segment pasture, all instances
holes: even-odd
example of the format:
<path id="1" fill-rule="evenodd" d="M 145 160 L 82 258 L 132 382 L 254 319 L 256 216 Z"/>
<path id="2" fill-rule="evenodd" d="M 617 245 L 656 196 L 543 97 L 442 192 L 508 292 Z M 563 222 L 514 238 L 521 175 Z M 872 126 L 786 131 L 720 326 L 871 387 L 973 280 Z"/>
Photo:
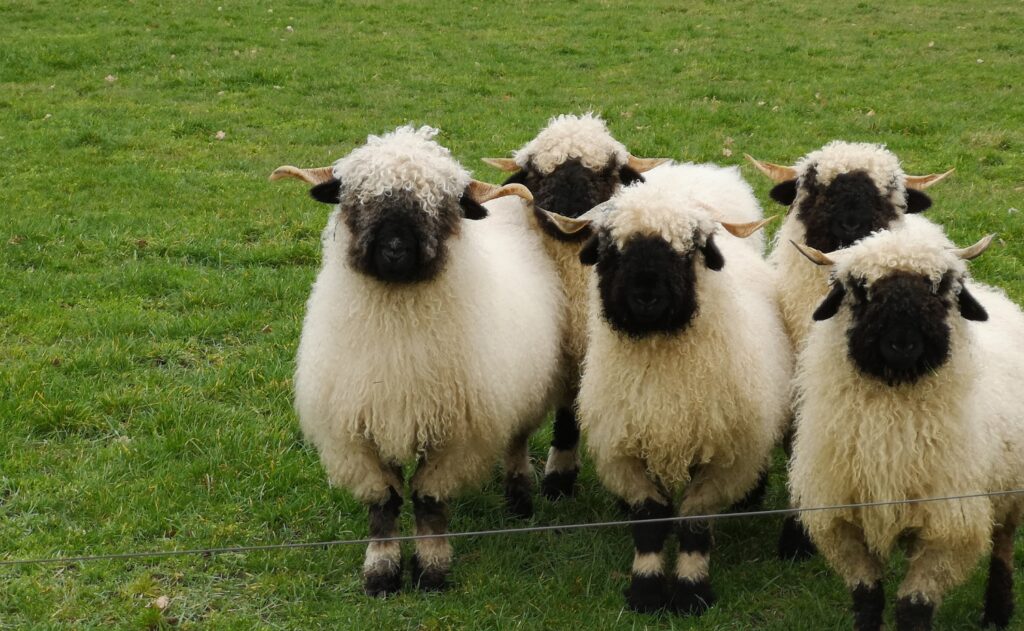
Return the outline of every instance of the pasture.
<path id="1" fill-rule="evenodd" d="M 957 172 L 928 191 L 936 203 L 929 212 L 961 246 L 998 232 L 996 244 L 971 266 L 975 275 L 1024 303 L 1024 40 L 1024 2 L 700 2 L 421 3 L 409 2 L 72 2 L 7 0 L 0 9 L 0 314 L 0 559 L 347 539 L 366 535 L 366 511 L 344 492 L 329 489 L 314 450 L 304 444 L 291 405 L 291 377 L 306 297 L 319 263 L 319 236 L 329 212 L 296 183 L 266 181 L 278 165 L 324 166 L 375 134 L 409 122 L 441 127 L 440 141 L 480 179 L 499 183 L 504 176 L 478 159 L 510 154 L 558 113 L 595 110 L 635 155 L 741 165 L 743 153 L 786 164 L 833 138 L 887 143 L 911 173 Z M 724 520 L 717 528 L 712 574 L 720 603 L 700 619 L 631 614 L 623 604 L 633 546 L 626 528 L 457 539 L 453 589 L 441 595 L 408 591 L 385 601 L 369 599 L 361 591 L 362 546 L 155 559 L 0 567 L 0 628 L 89 628 L 274 629 L 639 628 L 784 630 L 850 628 L 847 591 L 820 558 L 801 564 L 778 561 L 773 550 L 782 518 Z M 538 497 L 533 525 L 619 519 L 615 504 L 585 465 L 579 496 L 556 504 Z M 505 515 L 497 469 L 491 481 L 452 504 L 452 532 L 526 525 Z M 980 616 L 984 576 L 980 565 L 970 581 L 951 593 L 935 619 L 939 629 L 974 629 Z M 767 508 L 787 505 L 782 452 L 773 468 Z M 768 215 L 782 210 L 768 199 L 769 182 L 743 165 Z M 548 425 L 531 443 L 535 460 L 546 456 Z"/>

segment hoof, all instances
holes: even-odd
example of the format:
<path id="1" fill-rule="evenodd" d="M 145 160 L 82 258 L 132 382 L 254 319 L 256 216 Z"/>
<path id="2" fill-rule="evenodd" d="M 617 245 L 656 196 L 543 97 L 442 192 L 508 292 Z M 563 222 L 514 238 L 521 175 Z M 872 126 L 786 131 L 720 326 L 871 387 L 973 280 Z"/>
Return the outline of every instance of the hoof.
<path id="1" fill-rule="evenodd" d="M 800 521 L 795 516 L 790 515 L 784 521 L 778 544 L 778 557 L 783 560 L 801 561 L 812 557 L 817 553 L 817 549 Z"/>
<path id="2" fill-rule="evenodd" d="M 897 600 L 895 608 L 896 631 L 932 631 L 932 621 L 935 609 L 933 604 L 925 602 L 916 602 L 910 597 L 906 596 Z"/>
<path id="3" fill-rule="evenodd" d="M 678 579 L 673 580 L 670 599 L 670 608 L 676 613 L 684 615 L 700 616 L 716 603 L 717 598 L 707 577 L 694 583 L 688 579 Z"/>
<path id="4" fill-rule="evenodd" d="M 640 613 L 654 613 L 664 609 L 668 601 L 665 578 L 661 575 L 652 576 L 633 576 L 630 585 L 624 592 L 628 606 L 632 611 Z"/>
<path id="5" fill-rule="evenodd" d="M 528 519 L 532 517 L 534 513 L 534 509 L 532 497 L 531 486 L 525 476 L 514 476 L 506 483 L 505 494 L 505 499 L 507 508 L 510 514 L 516 517 L 524 519 Z"/>
<path id="6" fill-rule="evenodd" d="M 576 487 L 576 480 L 580 469 L 576 468 L 571 470 L 563 471 L 554 471 L 546 474 L 543 479 L 541 485 L 542 494 L 548 499 L 554 501 L 566 497 L 570 497 L 575 495 Z"/>
<path id="7" fill-rule="evenodd" d="M 402 579 L 400 567 L 394 567 L 393 571 L 375 571 L 364 574 L 364 580 L 363 584 L 364 592 L 367 596 L 383 598 L 399 592 L 401 588 Z"/>
<path id="8" fill-rule="evenodd" d="M 435 592 L 445 591 L 450 586 L 447 579 L 449 571 L 437 566 L 432 566 L 424 568 L 420 562 L 418 556 L 414 555 L 412 560 L 411 575 L 412 583 L 414 587 L 422 591 Z"/>

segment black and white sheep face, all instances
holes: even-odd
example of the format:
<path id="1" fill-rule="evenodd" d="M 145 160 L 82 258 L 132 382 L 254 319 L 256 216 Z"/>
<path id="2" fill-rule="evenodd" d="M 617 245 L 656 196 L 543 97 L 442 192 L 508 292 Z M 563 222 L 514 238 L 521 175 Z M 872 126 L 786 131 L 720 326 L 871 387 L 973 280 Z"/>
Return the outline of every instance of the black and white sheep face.
<path id="1" fill-rule="evenodd" d="M 505 184 L 516 183 L 525 185 L 532 193 L 537 206 L 568 217 L 577 217 L 597 205 L 606 202 L 620 186 L 643 181 L 643 176 L 627 164 L 623 165 L 614 162 L 601 169 L 588 168 L 579 158 L 572 158 L 560 164 L 546 174 L 530 163 L 507 179 Z"/>
<path id="2" fill-rule="evenodd" d="M 386 283 L 411 283 L 427 281 L 435 277 L 443 268 L 446 260 L 448 239 L 459 232 L 460 221 L 464 218 L 477 219 L 486 216 L 486 210 L 466 194 L 460 199 L 449 199 L 430 209 L 426 209 L 415 195 L 400 191 L 363 200 L 354 195 L 346 195 L 345 188 L 337 179 L 313 187 L 311 194 L 319 201 L 339 204 L 345 225 L 351 236 L 347 253 L 350 267 Z"/>
<path id="3" fill-rule="evenodd" d="M 797 218 L 804 226 L 806 244 L 822 251 L 829 252 L 846 247 L 876 231 L 888 228 L 904 212 L 920 212 L 930 206 L 930 200 L 924 193 L 911 189 L 907 190 L 908 196 L 905 202 L 898 203 L 893 200 L 899 198 L 898 185 L 895 180 L 882 191 L 867 171 L 859 169 L 837 174 L 828 182 L 820 181 L 814 165 L 808 167 L 800 179 L 787 181 L 772 188 L 771 195 L 775 200 L 787 205 L 792 204 Z"/>
<path id="4" fill-rule="evenodd" d="M 698 313 L 698 305 L 696 264 L 703 264 L 714 270 L 721 269 L 724 261 L 712 238 L 708 237 L 699 252 L 695 250 L 681 252 L 661 237 L 637 234 L 629 238 L 620 246 L 605 229 L 592 236 L 580 253 L 581 263 L 596 265 L 602 315 L 612 328 L 631 337 L 640 338 L 656 334 L 676 334 L 686 329 Z"/>

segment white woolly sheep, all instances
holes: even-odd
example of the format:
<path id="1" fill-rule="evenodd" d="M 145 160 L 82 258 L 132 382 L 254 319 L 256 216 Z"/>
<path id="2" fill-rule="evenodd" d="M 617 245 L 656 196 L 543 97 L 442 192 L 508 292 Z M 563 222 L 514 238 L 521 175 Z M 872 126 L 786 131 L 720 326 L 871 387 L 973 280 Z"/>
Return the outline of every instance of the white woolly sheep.
<path id="1" fill-rule="evenodd" d="M 770 268 L 755 248 L 739 240 L 766 223 L 727 224 L 686 179 L 655 179 L 623 189 L 602 208 L 575 220 L 562 217 L 559 224 L 593 232 L 580 254 L 581 261 L 597 267 L 590 284 L 589 339 L 579 398 L 580 420 L 602 484 L 631 506 L 634 520 L 671 517 L 674 492 L 685 486 L 680 515 L 710 514 L 730 506 L 754 488 L 768 466 L 770 454 L 788 419 L 788 391 L 793 357 L 777 309 Z M 666 522 L 634 525 L 635 555 L 626 603 L 634 610 L 649 611 L 667 606 L 681 613 L 700 614 L 715 601 L 709 580 L 710 526 L 707 521 L 686 521 L 678 527 L 679 553 L 669 594 L 661 554 L 670 529 Z M 715 199 L 716 190 L 709 190 L 706 199 Z"/>
<path id="2" fill-rule="evenodd" d="M 788 246 L 789 240 L 828 252 L 845 247 L 875 231 L 903 225 L 909 213 L 921 212 L 930 206 L 931 201 L 922 190 L 946 178 L 953 170 L 938 175 L 914 176 L 905 174 L 897 157 L 882 145 L 833 141 L 801 158 L 792 168 L 759 161 L 747 155 L 747 160 L 778 184 L 771 191 L 772 198 L 790 208 L 777 236 L 769 260 L 776 272 L 780 308 L 794 349 L 799 351 L 812 323 L 811 314 L 826 292 L 826 273 L 806 263 L 796 250 Z M 813 552 L 796 516 L 786 518 L 779 542 L 779 554 L 784 558 L 800 558 Z M 921 219 L 918 226 L 928 221 Z"/>
<path id="3" fill-rule="evenodd" d="M 486 158 L 485 162 L 511 174 L 504 184 L 518 183 L 527 186 L 534 196 L 536 207 L 563 216 L 574 218 L 609 199 L 621 186 L 643 180 L 642 174 L 667 160 L 663 159 L 645 159 L 632 156 L 623 144 L 611 135 L 604 120 L 592 113 L 580 115 L 562 115 L 552 118 L 536 137 L 515 153 L 515 158 Z M 560 273 L 567 309 L 563 338 L 562 393 L 557 403 L 551 444 L 546 462 L 541 488 L 546 497 L 554 499 L 573 494 L 579 470 L 578 444 L 580 432 L 575 411 L 576 394 L 579 386 L 580 370 L 586 347 L 587 274 L 578 261 L 579 240 L 551 228 L 543 215 L 535 219 L 550 237 L 544 244 Z"/>
<path id="4" fill-rule="evenodd" d="M 295 177 L 311 183 L 315 199 L 337 205 L 322 235 L 323 263 L 309 299 L 297 357 L 295 404 L 304 434 L 317 448 L 331 484 L 345 488 L 369 507 L 370 538 L 395 536 L 403 492 L 402 464 L 418 463 L 410 482 L 417 534 L 444 534 L 447 529 L 447 501 L 463 488 L 480 483 L 502 450 L 506 449 L 506 494 L 513 512 L 530 512 L 527 438 L 552 403 L 563 307 L 558 278 L 536 232 L 526 225 L 526 207 L 480 221 L 489 211 L 479 203 L 504 195 L 531 196 L 523 186 L 495 187 L 477 182 L 432 138 L 436 129 L 404 127 L 379 138 L 375 136 L 327 169 L 280 168 L 273 177 Z M 369 543 L 364 566 L 364 589 L 370 595 L 386 595 L 401 586 L 401 548 L 394 541 Z M 412 582 L 422 589 L 443 589 L 450 569 L 451 548 L 446 538 L 416 540 Z"/>
<path id="5" fill-rule="evenodd" d="M 967 280 L 965 260 L 978 256 L 991 242 L 991 236 L 964 250 L 956 250 L 943 234 L 905 229 L 877 233 L 848 248 L 826 255 L 807 246 L 798 246 L 818 265 L 831 265 L 832 290 L 813 314 L 816 321 L 798 358 L 796 435 L 790 469 L 790 486 L 794 502 L 799 508 L 1024 489 L 1024 313 L 1001 292 Z M 933 615 L 945 592 L 964 580 L 991 543 L 993 548 L 985 606 L 985 623 L 1005 628 L 1013 608 L 1012 563 L 1014 532 L 1024 512 L 1024 496 L 1007 496 L 811 512 L 801 516 L 814 542 L 851 591 L 857 630 L 880 630 L 885 599 L 882 584 L 886 560 L 897 543 L 907 544 L 908 571 L 899 588 L 895 616 L 899 631 L 930 629 Z"/>

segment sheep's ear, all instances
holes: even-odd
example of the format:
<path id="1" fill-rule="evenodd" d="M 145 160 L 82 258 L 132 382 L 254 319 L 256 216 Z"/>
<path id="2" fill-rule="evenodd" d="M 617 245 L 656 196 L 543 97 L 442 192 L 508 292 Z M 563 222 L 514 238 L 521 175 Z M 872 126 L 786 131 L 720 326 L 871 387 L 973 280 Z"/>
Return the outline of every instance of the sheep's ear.
<path id="1" fill-rule="evenodd" d="M 310 189 L 310 194 L 312 198 L 320 202 L 330 204 L 338 204 L 340 201 L 341 180 L 334 178 L 330 180 L 317 184 Z"/>
<path id="2" fill-rule="evenodd" d="M 984 308 L 964 286 L 957 296 L 960 314 L 966 319 L 973 321 L 987 321 L 988 317 L 987 311 Z"/>
<path id="3" fill-rule="evenodd" d="M 914 189 L 908 188 L 906 192 L 907 202 L 907 213 L 918 213 L 927 209 L 932 205 L 932 201 L 928 195 L 918 190 Z"/>
<path id="4" fill-rule="evenodd" d="M 826 320 L 832 317 L 837 313 L 845 295 L 845 288 L 841 282 L 835 281 L 830 292 L 821 304 L 817 308 L 812 315 L 813 321 L 821 321 Z"/>
<path id="5" fill-rule="evenodd" d="M 579 253 L 579 260 L 584 265 L 594 265 L 598 262 L 599 254 L 599 236 L 595 233 L 593 233 L 584 244 Z"/>
<path id="6" fill-rule="evenodd" d="M 713 271 L 719 271 L 724 267 L 725 261 L 723 256 L 714 241 L 714 236 L 709 234 L 704 245 L 700 249 L 703 255 L 706 266 Z"/>
<path id="7" fill-rule="evenodd" d="M 464 193 L 459 201 L 460 205 L 463 210 L 463 215 L 466 219 L 475 220 L 485 219 L 488 215 L 487 209 Z"/>
<path id="8" fill-rule="evenodd" d="M 791 205 L 795 199 L 797 190 L 796 185 L 797 179 L 791 179 L 782 182 L 773 187 L 769 194 L 772 199 L 781 204 L 787 206 Z"/>
<path id="9" fill-rule="evenodd" d="M 520 170 L 513 174 L 504 181 L 503 185 L 513 184 L 517 184 L 526 185 L 527 172 L 524 170 Z"/>
<path id="10" fill-rule="evenodd" d="M 628 165 L 623 165 L 619 171 L 619 178 L 621 183 L 626 186 L 639 182 L 641 183 L 645 182 L 645 178 L 637 171 Z"/>

